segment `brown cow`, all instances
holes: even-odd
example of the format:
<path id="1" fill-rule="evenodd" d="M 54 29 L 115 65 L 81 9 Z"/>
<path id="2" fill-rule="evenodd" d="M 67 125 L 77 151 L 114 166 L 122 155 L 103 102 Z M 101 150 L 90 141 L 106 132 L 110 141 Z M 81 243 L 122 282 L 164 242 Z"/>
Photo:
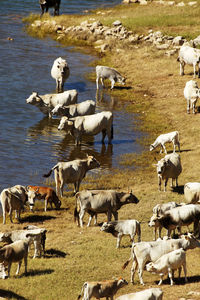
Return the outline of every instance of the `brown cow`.
<path id="1" fill-rule="evenodd" d="M 36 199 L 37 197 L 40 201 L 41 199 L 45 200 L 45 213 L 47 210 L 47 206 L 49 202 L 52 210 L 52 204 L 53 202 L 57 210 L 58 209 L 59 209 L 61 205 L 61 202 L 56 194 L 56 192 L 51 188 L 50 187 L 38 186 L 29 185 L 28 188 L 30 190 L 35 192 L 36 194 Z"/>

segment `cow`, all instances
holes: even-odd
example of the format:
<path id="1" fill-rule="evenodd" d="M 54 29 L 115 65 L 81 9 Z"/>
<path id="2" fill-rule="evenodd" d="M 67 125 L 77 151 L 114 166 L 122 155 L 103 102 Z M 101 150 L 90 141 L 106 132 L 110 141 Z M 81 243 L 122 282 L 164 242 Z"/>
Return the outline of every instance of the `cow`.
<path id="1" fill-rule="evenodd" d="M 83 134 L 84 135 L 95 135 L 101 132 L 102 132 L 102 143 L 104 143 L 104 140 L 107 134 L 108 138 L 108 142 L 110 145 L 113 138 L 113 116 L 112 112 L 108 111 L 104 111 L 99 113 L 87 116 L 80 116 L 73 118 L 68 119 L 66 116 L 62 117 L 60 123 L 58 127 L 58 130 L 65 130 L 74 137 L 75 141 L 75 144 L 78 146 L 81 142 Z"/>
<path id="2" fill-rule="evenodd" d="M 194 77 L 195 79 L 196 75 L 196 65 L 198 68 L 198 77 L 200 77 L 200 50 L 189 46 L 187 45 L 182 45 L 179 52 L 179 57 L 178 55 L 177 61 L 180 62 L 180 74 L 181 76 L 184 75 L 184 70 L 185 64 L 192 65 L 193 65 Z"/>
<path id="3" fill-rule="evenodd" d="M 94 297 L 97 299 L 104 298 L 104 297 L 108 300 L 113 300 L 114 295 L 116 294 L 119 289 L 127 285 L 128 285 L 128 283 L 125 279 L 121 278 L 113 280 L 98 281 L 94 282 L 85 282 L 83 285 L 81 292 L 77 299 L 80 299 L 82 294 L 83 294 L 83 300 L 88 300 Z"/>
<path id="4" fill-rule="evenodd" d="M 158 181 L 159 191 L 161 191 L 161 181 L 164 180 L 164 192 L 166 192 L 166 188 L 167 184 L 169 178 L 172 178 L 172 187 L 173 185 L 173 180 L 176 180 L 176 186 L 178 186 L 178 177 L 182 171 L 182 168 L 180 156 L 176 153 L 170 153 L 172 154 L 168 154 L 163 158 L 156 164 L 154 165 L 157 167 Z"/>
<path id="5" fill-rule="evenodd" d="M 150 151 L 154 150 L 156 147 L 160 145 L 161 146 L 160 153 L 162 153 L 162 148 L 167 155 L 166 146 L 165 148 L 165 143 L 169 143 L 172 142 L 173 146 L 173 151 L 175 154 L 176 148 L 177 145 L 180 153 L 180 148 L 179 135 L 178 131 L 174 131 L 169 133 L 163 134 L 162 134 L 156 138 L 156 139 L 153 144 L 150 145 Z"/>
<path id="6" fill-rule="evenodd" d="M 69 118 L 72 117 L 90 115 L 95 113 L 96 104 L 95 101 L 91 100 L 87 100 L 77 104 L 72 104 L 68 106 L 64 106 L 61 104 L 56 105 L 56 106 L 52 111 L 52 115 L 63 116 L 65 116 Z"/>
<path id="7" fill-rule="evenodd" d="M 41 242 L 42 252 L 40 252 L 40 257 L 42 254 L 43 251 L 43 257 L 45 254 L 45 248 L 46 238 L 46 234 L 47 230 L 45 228 L 41 228 L 35 225 L 28 225 L 22 228 L 25 230 L 31 230 L 29 231 L 35 230 L 40 232 L 41 234 Z"/>
<path id="8" fill-rule="evenodd" d="M 116 300 L 162 300 L 163 296 L 163 291 L 159 288 L 148 288 L 150 289 L 146 289 L 139 292 L 127 294 L 117 297 Z"/>
<path id="9" fill-rule="evenodd" d="M 198 182 L 189 182 L 184 185 L 184 196 L 187 203 L 191 204 L 192 202 L 192 204 L 199 203 L 200 205 L 200 183 Z"/>
<path id="10" fill-rule="evenodd" d="M 63 92 L 64 84 L 64 83 L 69 76 L 70 74 L 70 72 L 68 64 L 66 60 L 60 57 L 55 60 L 51 69 L 51 74 L 52 78 L 56 80 L 56 91 L 59 93 Z"/>
<path id="11" fill-rule="evenodd" d="M 32 203 L 31 202 L 34 197 L 34 192 L 30 191 L 28 191 L 26 187 L 21 185 L 15 185 L 15 186 L 8 188 L 4 189 L 1 193 L 0 195 L 0 199 L 2 207 L 3 217 L 3 224 L 7 223 L 6 222 L 6 214 L 8 211 L 11 223 L 13 223 L 12 217 L 12 213 L 14 209 L 16 213 L 15 215 L 19 223 L 20 221 L 20 216 L 21 212 L 24 208 L 24 206 L 28 200 L 31 207 Z"/>
<path id="12" fill-rule="evenodd" d="M 74 185 L 74 193 L 77 193 L 79 190 L 80 184 L 82 180 L 85 176 L 87 172 L 87 171 L 100 167 L 100 163 L 92 156 L 87 156 L 87 158 L 83 159 L 77 159 L 72 161 L 66 162 L 58 162 L 49 172 L 49 173 L 42 175 L 45 177 L 49 177 L 54 169 L 54 174 L 56 185 L 56 192 L 58 196 L 60 193 L 62 198 L 63 196 L 63 190 L 64 184 L 73 183 Z"/>
<path id="13" fill-rule="evenodd" d="M 194 115 L 195 113 L 196 103 L 198 99 L 200 96 L 200 89 L 199 89 L 196 81 L 192 80 L 188 81 L 187 80 L 184 90 L 184 96 L 187 101 L 187 112 L 189 115 L 190 111 L 190 107 L 192 110 Z"/>
<path id="14" fill-rule="evenodd" d="M 177 228 L 181 235 L 181 227 L 184 226 L 188 226 L 192 223 L 194 223 L 194 232 L 195 236 L 196 234 L 200 235 L 200 228 L 199 224 L 200 218 L 200 204 L 187 204 L 189 205 L 184 205 L 179 207 L 173 208 L 165 213 L 165 214 L 157 216 L 153 215 L 149 224 L 149 227 L 152 223 L 156 226 L 163 227 L 167 229 L 168 233 L 167 234 L 169 238 L 171 235 L 171 231 Z"/>
<path id="15" fill-rule="evenodd" d="M 30 191 L 34 191 L 36 194 L 36 198 L 40 200 L 45 200 L 45 206 L 44 210 L 46 213 L 48 204 L 50 204 L 52 210 L 53 207 L 52 206 L 53 203 L 55 205 L 56 209 L 59 209 L 61 205 L 61 202 L 56 194 L 56 193 L 53 189 L 53 188 L 42 186 L 38 186 L 28 185 L 27 187 Z"/>
<path id="16" fill-rule="evenodd" d="M 146 265 L 146 269 L 148 272 L 159 273 L 160 275 L 160 280 L 158 284 L 159 285 L 161 285 L 163 280 L 163 276 L 168 273 L 170 280 L 170 284 L 172 285 L 174 284 L 173 279 L 173 274 L 172 272 L 178 269 L 179 271 L 179 278 L 180 280 L 181 268 L 183 266 L 185 278 L 185 282 L 187 282 L 187 276 L 186 278 L 187 273 L 186 266 L 186 252 L 181 248 L 165 254 L 159 258 L 159 259 L 154 262 L 151 262 Z"/>
<path id="17" fill-rule="evenodd" d="M 25 269 L 25 273 L 27 273 L 27 263 L 28 253 L 29 239 L 25 239 L 27 240 L 20 240 L 0 248 L 0 263 L 2 263 L 5 265 L 3 266 L 8 266 L 8 277 L 10 276 L 10 272 L 11 266 L 13 262 L 18 262 L 18 266 L 16 274 L 17 276 L 19 273 L 22 261 L 24 258 Z"/>
<path id="18" fill-rule="evenodd" d="M 162 228 L 158 222 L 155 222 L 151 219 L 154 219 L 154 215 L 158 216 L 161 215 L 165 214 L 165 212 L 173 208 L 180 206 L 180 205 L 175 202 L 166 202 L 168 203 L 158 204 L 153 208 L 153 217 L 151 217 L 150 222 L 147 224 L 151 227 L 154 227 L 154 240 L 156 240 L 157 234 L 157 228 L 159 231 L 159 238 L 161 238 L 161 234 Z"/>
<path id="19" fill-rule="evenodd" d="M 77 103 L 77 98 L 78 94 L 76 90 L 69 90 L 59 94 L 50 94 L 40 95 L 36 92 L 32 92 L 32 94 L 26 99 L 26 103 L 29 104 L 34 105 L 39 108 L 39 109 L 43 114 L 48 115 L 49 118 L 52 118 L 52 111 L 58 104 L 62 106 L 66 105 L 67 106 L 68 105 Z"/>
<path id="20" fill-rule="evenodd" d="M 102 66 L 98 65 L 96 67 L 96 85 L 97 91 L 99 88 L 99 80 L 100 78 L 103 88 L 104 86 L 104 81 L 105 79 L 109 79 L 111 82 L 111 90 L 113 89 L 116 82 L 118 82 L 123 85 L 125 84 L 125 78 L 121 76 L 121 74 L 116 70 L 112 68 L 106 66 Z"/>
<path id="21" fill-rule="evenodd" d="M 44 228 L 34 227 L 36 228 L 31 229 L 17 230 L 6 232 L 0 232 L 0 242 L 9 243 L 9 244 L 14 242 L 20 240 L 26 239 L 30 237 L 29 247 L 33 242 L 34 246 L 34 254 L 33 258 L 40 257 L 42 253 L 41 245 L 43 249 L 43 254 L 44 256 L 45 249 L 43 243 L 44 237 L 44 235 L 46 239 L 46 234 L 47 230 Z"/>
<path id="22" fill-rule="evenodd" d="M 130 193 L 118 192 L 114 190 L 84 190 L 75 194 L 76 199 L 76 206 L 74 212 L 74 216 L 78 221 L 78 226 L 80 221 L 80 226 L 83 227 L 83 218 L 86 211 L 90 215 L 88 224 L 86 225 L 89 227 L 92 220 L 93 216 L 95 216 L 95 225 L 97 220 L 96 216 L 99 213 L 107 213 L 107 222 L 111 221 L 112 213 L 114 216 L 115 220 L 118 220 L 118 210 L 124 205 L 131 203 L 137 204 L 139 201 L 136 196 L 132 194 L 132 190 Z M 77 201 L 80 208 L 79 214 L 78 215 L 77 208 Z"/>
<path id="23" fill-rule="evenodd" d="M 142 279 L 143 272 L 145 265 L 149 262 L 154 262 L 158 259 L 163 255 L 177 249 L 183 248 L 183 250 L 193 249 L 197 247 L 199 247 L 200 249 L 200 242 L 191 234 L 186 235 L 188 236 L 182 236 L 181 238 L 177 239 L 172 239 L 155 241 L 147 242 L 134 243 L 132 244 L 131 253 L 129 260 L 127 260 L 123 266 L 124 270 L 129 263 L 133 258 L 133 262 L 131 270 L 131 282 L 134 283 L 134 275 L 136 271 L 137 266 L 138 268 L 138 273 L 140 281 L 140 284 L 144 285 L 143 278 Z"/>
<path id="24" fill-rule="evenodd" d="M 59 15 L 59 11 L 60 5 L 61 0 L 39 0 L 39 2 L 41 9 L 42 13 L 41 11 L 41 16 L 45 13 L 43 12 L 48 12 L 48 9 L 52 7 L 54 7 L 54 16 L 58 16 Z"/>
<path id="25" fill-rule="evenodd" d="M 113 236 L 117 237 L 117 244 L 116 248 L 119 248 L 120 246 L 120 242 L 123 235 L 129 235 L 131 239 L 131 242 L 134 242 L 134 238 L 137 233 L 138 238 L 138 242 L 140 242 L 141 238 L 141 229 L 140 222 L 136 220 L 119 220 L 121 221 L 116 221 L 104 222 L 101 228 L 101 231 L 107 232 L 112 234 Z"/>

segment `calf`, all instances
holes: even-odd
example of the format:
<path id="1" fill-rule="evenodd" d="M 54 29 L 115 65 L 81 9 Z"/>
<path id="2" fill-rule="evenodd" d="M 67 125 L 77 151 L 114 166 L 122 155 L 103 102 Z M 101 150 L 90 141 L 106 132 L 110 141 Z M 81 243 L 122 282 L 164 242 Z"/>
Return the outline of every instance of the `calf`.
<path id="1" fill-rule="evenodd" d="M 163 296 L 163 291 L 159 288 L 150 288 L 139 292 L 127 294 L 125 295 L 120 296 L 115 300 L 162 300 Z"/>
<path id="2" fill-rule="evenodd" d="M 175 270 L 179 269 L 179 279 L 180 277 L 181 271 L 181 267 L 183 266 L 185 277 L 185 282 L 187 282 L 186 272 L 186 252 L 181 248 L 176 250 L 175 250 L 160 257 L 157 261 L 148 263 L 146 266 L 146 270 L 150 272 L 159 273 L 161 278 L 158 284 L 158 285 L 162 284 L 163 278 L 164 275 L 168 273 L 170 280 L 170 284 L 173 285 L 172 272 Z"/>
<path id="3" fill-rule="evenodd" d="M 141 238 L 141 231 L 140 222 L 139 222 L 136 220 L 119 220 L 121 221 L 116 221 L 104 222 L 101 228 L 101 231 L 104 231 L 110 233 L 114 236 L 117 237 L 117 246 L 115 247 L 119 248 L 120 246 L 120 242 L 123 235 L 129 235 L 131 239 L 131 242 L 134 242 L 134 238 L 137 233 L 138 237 L 138 242 L 140 242 Z"/>
<path id="4" fill-rule="evenodd" d="M 175 149 L 177 145 L 180 153 L 180 150 L 179 135 L 178 131 L 174 131 L 169 133 L 163 134 L 162 134 L 156 138 L 156 139 L 153 144 L 150 145 L 150 151 L 154 150 L 156 147 L 160 145 L 161 146 L 160 153 L 162 153 L 162 148 L 167 155 L 166 147 L 165 149 L 165 143 L 169 143 L 172 142 L 173 146 L 173 151 L 175 154 Z"/>
<path id="5" fill-rule="evenodd" d="M 19 273 L 22 261 L 24 258 L 25 269 L 25 273 L 27 273 L 27 264 L 28 250 L 29 240 L 25 239 L 27 240 L 20 240 L 5 246 L 0 249 L 0 262 L 4 264 L 4 265 L 8 265 L 8 277 L 10 276 L 10 272 L 11 266 L 13 262 L 18 262 L 18 266 L 16 274 L 17 276 Z"/>
<path id="6" fill-rule="evenodd" d="M 120 279 L 103 281 L 91 282 L 86 282 L 84 283 L 80 294 L 77 299 L 80 299 L 82 294 L 84 294 L 83 296 L 83 300 L 88 300 L 92 298 L 93 297 L 97 299 L 104 298 L 105 296 L 107 300 L 113 300 L 114 295 L 116 294 L 119 289 L 127 285 L 128 285 L 128 283 L 125 279 L 121 278 Z"/>
<path id="7" fill-rule="evenodd" d="M 66 60 L 60 57 L 54 61 L 51 71 L 51 74 L 52 78 L 56 80 L 56 90 L 58 93 L 62 93 L 64 88 L 64 83 L 69 76 L 70 74 L 70 72 L 68 64 Z"/>
<path id="8" fill-rule="evenodd" d="M 59 15 L 59 9 L 61 0 L 39 0 L 40 6 L 42 11 L 41 14 L 42 16 L 44 13 L 44 11 L 48 12 L 48 9 L 52 7 L 54 7 L 54 16 Z"/>
<path id="9" fill-rule="evenodd" d="M 96 66 L 96 86 L 98 90 L 99 88 L 99 79 L 101 79 L 102 86 L 104 87 L 104 81 L 105 79 L 109 79 L 111 82 L 111 91 L 114 87 L 114 85 L 117 81 L 118 82 L 123 85 L 125 84 L 125 78 L 121 76 L 121 74 L 119 72 L 112 68 L 105 66 L 98 66 L 100 65 Z"/>
<path id="10" fill-rule="evenodd" d="M 53 202 L 57 210 L 58 209 L 59 209 L 61 205 L 61 202 L 56 194 L 56 192 L 51 188 L 50 187 L 36 186 L 29 185 L 28 188 L 30 191 L 34 191 L 36 194 L 36 198 L 40 200 L 45 200 L 45 207 L 44 209 L 46 213 L 48 204 L 50 204 L 52 210 L 52 206 Z"/>

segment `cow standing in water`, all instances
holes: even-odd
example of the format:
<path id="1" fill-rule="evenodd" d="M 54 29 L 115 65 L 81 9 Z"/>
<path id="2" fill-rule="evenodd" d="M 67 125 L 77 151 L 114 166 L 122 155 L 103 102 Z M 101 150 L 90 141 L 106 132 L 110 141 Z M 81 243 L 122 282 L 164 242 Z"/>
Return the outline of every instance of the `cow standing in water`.
<path id="1" fill-rule="evenodd" d="M 54 16 L 59 15 L 59 9 L 61 0 L 39 0 L 40 6 L 42 11 L 41 14 L 42 15 L 45 13 L 43 12 L 48 12 L 48 10 L 50 7 L 54 7 Z"/>

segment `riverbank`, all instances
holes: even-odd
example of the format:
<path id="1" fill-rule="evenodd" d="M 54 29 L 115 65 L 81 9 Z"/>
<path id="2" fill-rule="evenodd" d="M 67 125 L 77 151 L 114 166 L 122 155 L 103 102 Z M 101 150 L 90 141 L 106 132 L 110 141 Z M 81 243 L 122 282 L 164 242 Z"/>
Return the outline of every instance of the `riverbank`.
<path id="1" fill-rule="evenodd" d="M 118 88 L 109 93 L 129 103 L 127 109 L 138 114 L 137 126 L 149 135 L 141 141 L 146 150 L 139 155 L 128 153 L 121 158 L 121 162 L 124 166 L 123 170 L 113 170 L 111 175 L 95 177 L 87 176 L 80 189 L 88 188 L 93 189 L 115 189 L 124 190 L 131 189 L 140 201 L 137 205 L 127 205 L 119 210 L 119 219 L 136 219 L 142 222 L 142 240 L 153 240 L 153 231 L 146 225 L 152 213 L 152 207 L 158 203 L 163 203 L 169 201 L 184 202 L 184 195 L 172 190 L 168 184 L 166 193 L 158 191 L 156 170 L 152 164 L 163 156 L 157 152 L 149 153 L 149 144 L 153 142 L 158 134 L 175 130 L 179 130 L 181 147 L 181 158 L 183 171 L 179 178 L 180 191 L 187 181 L 199 181 L 199 168 L 197 162 L 200 154 L 198 126 L 199 122 L 199 114 L 186 114 L 186 102 L 183 96 L 183 91 L 186 81 L 192 79 L 192 68 L 187 66 L 185 76 L 181 77 L 179 73 L 179 66 L 176 60 L 177 52 L 171 56 L 165 55 L 166 49 L 159 49 L 151 42 L 146 42 L 142 38 L 132 43 L 128 44 L 122 40 L 113 44 L 109 51 L 99 53 L 99 60 L 92 64 L 108 65 L 117 69 L 127 78 L 126 87 L 122 89 Z M 31 223 L 47 228 L 46 257 L 42 259 L 29 259 L 28 266 L 28 276 L 22 276 L 18 279 L 14 278 L 14 266 L 12 276 L 9 280 L 0 282 L 2 289 L 12 290 L 14 299 L 14 293 L 28 299 L 52 299 L 56 297 L 60 299 L 75 299 L 80 292 L 82 284 L 87 280 L 102 280 L 122 276 L 129 281 L 130 275 L 130 266 L 124 271 L 120 268 L 130 255 L 129 238 L 122 238 L 122 249 L 116 249 L 116 240 L 111 235 L 101 232 L 99 226 L 80 229 L 73 222 L 74 198 L 69 185 L 70 192 L 65 193 L 60 211 L 51 210 L 44 214 L 42 207 L 38 205 L 34 216 L 28 212 L 23 214 L 22 225 L 1 225 L 1 230 L 8 230 L 20 228 Z M 54 18 L 44 17 L 44 21 L 49 19 L 66 28 L 70 26 L 77 26 L 86 21 L 100 22 L 104 26 L 110 26 L 117 20 L 121 21 L 123 27 L 140 37 L 160 31 L 162 35 L 191 39 L 196 37 L 199 24 L 199 7 L 194 11 L 188 7 L 163 7 L 152 3 L 142 7 L 136 4 L 132 6 L 121 6 L 103 11 L 104 15 L 95 12 L 84 16 L 62 16 Z M 200 254 L 199 249 L 187 251 L 188 276 L 189 282 L 185 285 L 183 280 L 171 288 L 167 279 L 162 286 L 164 293 L 163 300 L 186 298 L 198 299 L 198 296 L 187 296 L 190 291 L 199 291 L 200 270 L 199 259 Z M 61 39 L 63 45 L 73 43 L 80 47 L 87 46 L 88 51 L 95 51 L 92 44 L 85 40 L 74 40 L 68 36 L 65 40 Z M 117 295 L 143 290 L 136 273 L 134 286 L 130 284 L 119 291 Z M 29 32 L 42 38 L 48 34 L 57 40 L 61 33 L 41 30 L 30 30 L 35 27 L 30 25 Z M 144 273 L 145 288 L 156 287 L 157 276 Z M 105 216 L 98 216 L 98 222 L 104 222 Z M 32 20 L 40 21 L 39 16 L 31 16 Z M 93 72 L 90 80 L 96 80 Z M 167 149 L 172 150 L 172 146 L 168 144 Z M 127 167 L 135 165 L 134 170 Z M 193 25 L 191 34 L 191 23 Z"/>

